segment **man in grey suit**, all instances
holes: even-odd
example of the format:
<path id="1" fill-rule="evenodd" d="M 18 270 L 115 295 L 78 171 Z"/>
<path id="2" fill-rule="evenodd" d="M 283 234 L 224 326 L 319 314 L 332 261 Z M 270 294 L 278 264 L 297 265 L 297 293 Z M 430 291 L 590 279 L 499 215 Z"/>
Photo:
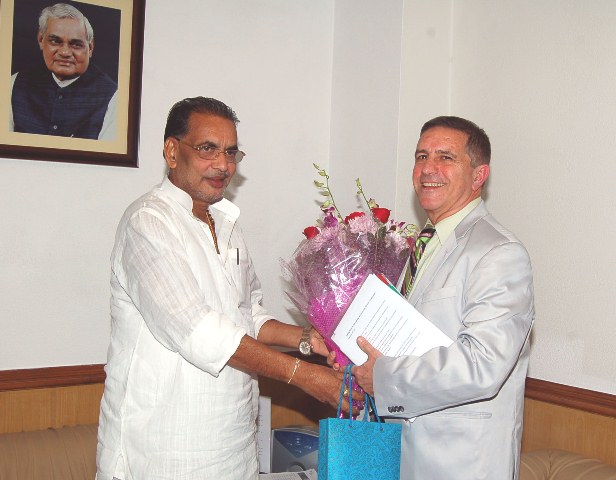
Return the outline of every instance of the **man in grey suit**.
<path id="1" fill-rule="evenodd" d="M 352 369 L 358 383 L 375 397 L 379 413 L 401 422 L 403 428 L 401 480 L 509 480 L 518 478 L 525 380 L 529 356 L 529 337 L 534 317 L 532 271 L 528 253 L 519 240 L 492 217 L 481 198 L 481 193 L 490 171 L 490 142 L 485 132 L 470 121 L 456 117 L 436 117 L 423 126 L 415 155 L 413 183 L 419 202 L 436 232 L 427 245 L 408 295 L 409 302 L 453 340 L 452 346 L 433 349 L 421 356 L 385 357 L 361 337 L 357 342 L 368 355 L 367 363 Z"/>

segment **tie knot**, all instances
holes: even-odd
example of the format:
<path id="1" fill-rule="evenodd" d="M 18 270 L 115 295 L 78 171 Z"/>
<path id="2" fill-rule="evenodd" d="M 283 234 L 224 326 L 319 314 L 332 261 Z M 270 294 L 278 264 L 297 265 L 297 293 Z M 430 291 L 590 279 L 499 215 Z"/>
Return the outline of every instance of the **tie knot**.
<path id="1" fill-rule="evenodd" d="M 422 229 L 418 237 L 425 238 L 432 238 L 435 232 L 435 228 L 433 227 L 427 227 L 423 229 Z"/>
<path id="2" fill-rule="evenodd" d="M 421 249 L 422 253 L 426 245 L 434 235 L 436 231 L 434 227 L 426 227 L 420 232 L 416 239 L 415 246 L 415 250 Z"/>

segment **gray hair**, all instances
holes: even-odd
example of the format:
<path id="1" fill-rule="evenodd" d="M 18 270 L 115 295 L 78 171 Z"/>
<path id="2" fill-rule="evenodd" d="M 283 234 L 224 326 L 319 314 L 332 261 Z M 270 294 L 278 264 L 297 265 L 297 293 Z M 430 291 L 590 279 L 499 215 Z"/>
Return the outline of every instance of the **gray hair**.
<path id="1" fill-rule="evenodd" d="M 468 135 L 465 150 L 471 160 L 471 165 L 473 168 L 483 164 L 489 165 L 491 156 L 491 146 L 489 138 L 485 131 L 469 120 L 460 117 L 452 116 L 441 116 L 432 119 L 425 123 L 421 130 L 420 135 L 432 128 L 439 127 L 448 128 L 459 131 Z"/>
<path id="2" fill-rule="evenodd" d="M 47 7 L 42 10 L 38 20 L 39 26 L 39 32 L 43 35 L 46 33 L 48 20 L 51 18 L 59 19 L 68 18 L 80 20 L 84 25 L 86 32 L 86 36 L 88 43 L 92 42 L 94 37 L 93 29 L 87 18 L 76 8 L 69 4 L 59 3 L 52 6 Z"/>

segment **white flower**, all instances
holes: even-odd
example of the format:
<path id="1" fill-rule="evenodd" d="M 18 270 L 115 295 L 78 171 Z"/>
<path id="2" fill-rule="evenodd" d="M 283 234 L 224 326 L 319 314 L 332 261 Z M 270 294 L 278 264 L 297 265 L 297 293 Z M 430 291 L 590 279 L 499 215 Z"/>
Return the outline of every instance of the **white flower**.
<path id="1" fill-rule="evenodd" d="M 350 231 L 355 234 L 362 234 L 369 233 L 376 234 L 379 225 L 377 223 L 371 215 L 363 215 L 349 220 L 348 226 Z"/>

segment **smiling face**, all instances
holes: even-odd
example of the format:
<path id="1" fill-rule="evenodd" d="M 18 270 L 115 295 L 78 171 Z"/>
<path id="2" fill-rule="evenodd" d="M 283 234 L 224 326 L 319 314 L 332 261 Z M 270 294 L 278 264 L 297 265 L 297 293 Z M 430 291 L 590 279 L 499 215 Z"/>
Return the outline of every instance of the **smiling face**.
<path id="1" fill-rule="evenodd" d="M 201 159 L 198 152 L 190 146 L 209 145 L 223 151 L 237 148 L 237 134 L 234 122 L 225 118 L 201 113 L 191 113 L 188 119 L 188 132 L 179 140 L 174 137 L 169 137 L 165 140 L 164 149 L 164 155 L 169 168 L 169 178 L 172 183 L 189 194 L 193 200 L 193 214 L 205 222 L 205 212 L 210 205 L 221 200 L 225 190 L 236 170 L 236 164 L 226 160 L 225 156 L 222 152 L 213 160 Z"/>
<path id="2" fill-rule="evenodd" d="M 79 20 L 71 18 L 48 18 L 45 34 L 38 32 L 38 42 L 43 55 L 46 66 L 52 72 L 61 80 L 66 80 L 80 76 L 87 70 L 93 50 L 93 42 L 88 42 L 84 24 Z"/>
<path id="3" fill-rule="evenodd" d="M 422 134 L 419 140 L 415 156 L 415 165 L 413 171 L 413 183 L 419 202 L 433 225 L 442 220 L 458 212 L 470 202 L 481 195 L 481 189 L 489 174 L 489 165 L 472 166 L 470 157 L 466 151 L 466 144 L 469 137 L 466 133 L 449 128 L 439 126 L 429 129 Z"/>

